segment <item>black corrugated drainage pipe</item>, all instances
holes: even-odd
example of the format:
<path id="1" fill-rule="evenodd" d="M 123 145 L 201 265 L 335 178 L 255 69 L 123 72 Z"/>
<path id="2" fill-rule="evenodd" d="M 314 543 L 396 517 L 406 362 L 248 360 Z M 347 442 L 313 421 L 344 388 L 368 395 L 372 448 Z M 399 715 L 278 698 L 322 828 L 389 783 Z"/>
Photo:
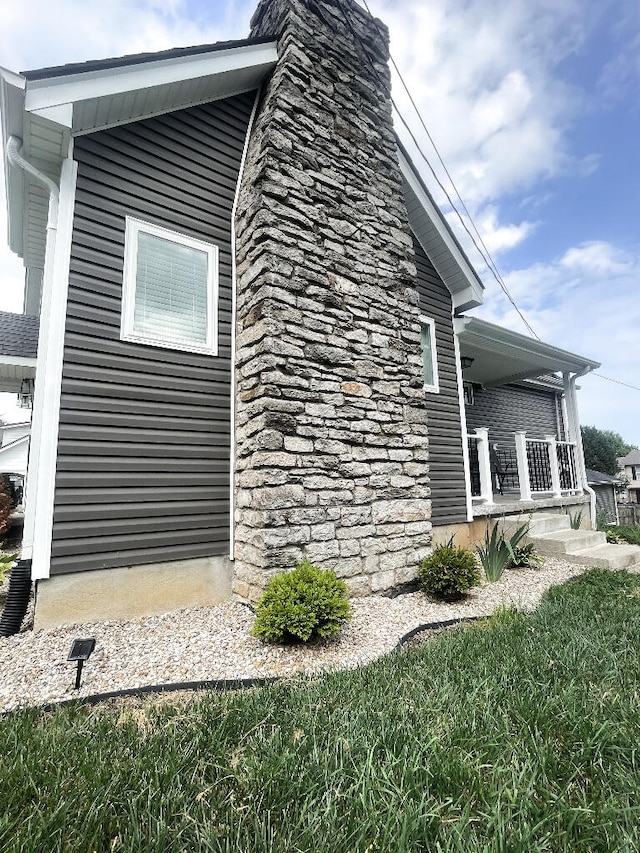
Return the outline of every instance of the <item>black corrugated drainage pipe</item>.
<path id="1" fill-rule="evenodd" d="M 9 577 L 9 588 L 5 604 L 0 621 L 0 636 L 8 637 L 18 633 L 27 610 L 32 585 L 31 572 L 31 559 L 18 561 L 11 571 Z"/>

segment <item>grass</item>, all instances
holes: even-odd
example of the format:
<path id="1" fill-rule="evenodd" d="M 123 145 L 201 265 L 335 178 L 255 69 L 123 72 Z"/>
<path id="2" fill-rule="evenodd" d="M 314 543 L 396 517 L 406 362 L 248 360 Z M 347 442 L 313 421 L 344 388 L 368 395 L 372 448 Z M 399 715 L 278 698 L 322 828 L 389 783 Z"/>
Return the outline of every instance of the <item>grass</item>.
<path id="1" fill-rule="evenodd" d="M 186 705 L 130 704 L 116 712 L 79 705 L 54 712 L 22 711 L 0 721 L 0 848 L 4 851 L 254 851 L 258 853 L 411 851 L 620 853 L 640 850 L 640 578 L 631 574 L 594 570 L 573 582 L 551 589 L 535 614 L 500 610 L 482 624 L 443 633 L 422 647 L 409 649 L 367 667 L 321 678 L 281 682 L 271 687 L 239 693 L 202 694 Z"/>

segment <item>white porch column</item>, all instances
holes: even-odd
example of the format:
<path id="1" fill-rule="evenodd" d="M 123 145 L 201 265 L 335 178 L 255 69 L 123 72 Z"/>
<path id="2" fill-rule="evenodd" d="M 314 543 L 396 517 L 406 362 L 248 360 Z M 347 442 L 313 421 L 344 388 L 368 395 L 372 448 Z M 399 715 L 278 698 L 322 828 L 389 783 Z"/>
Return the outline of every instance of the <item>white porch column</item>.
<path id="1" fill-rule="evenodd" d="M 563 373 L 563 380 L 569 425 L 569 440 L 575 443 L 575 457 L 578 486 L 590 495 L 590 512 L 592 529 L 596 529 L 596 501 L 595 492 L 589 486 L 587 482 L 585 462 L 577 403 L 576 380 L 591 369 L 587 368 L 576 374 Z"/>
<path id="2" fill-rule="evenodd" d="M 475 433 L 477 438 L 481 499 L 487 503 L 493 503 L 493 488 L 490 464 L 490 454 L 489 447 L 488 428 L 476 428 Z"/>
<path id="3" fill-rule="evenodd" d="M 527 457 L 526 438 L 526 431 L 523 430 L 514 432 L 517 460 L 518 474 L 521 494 L 520 501 L 531 501 L 532 497 Z"/>
<path id="4" fill-rule="evenodd" d="M 545 442 L 546 440 L 550 466 L 552 489 L 553 497 L 562 497 L 559 467 L 558 462 L 556 437 L 552 435 L 545 435 Z"/>

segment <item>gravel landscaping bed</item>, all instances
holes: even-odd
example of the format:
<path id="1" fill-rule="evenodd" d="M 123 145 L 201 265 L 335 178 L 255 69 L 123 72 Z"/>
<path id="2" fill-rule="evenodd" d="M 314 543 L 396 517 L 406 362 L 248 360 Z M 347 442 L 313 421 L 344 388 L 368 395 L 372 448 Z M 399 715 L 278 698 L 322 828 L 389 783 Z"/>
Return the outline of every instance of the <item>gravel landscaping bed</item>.
<path id="1" fill-rule="evenodd" d="M 403 635 L 422 624 L 464 617 L 487 615 L 501 604 L 533 609 L 546 589 L 584 571 L 585 567 L 548 557 L 540 569 L 508 570 L 496 584 L 484 584 L 459 603 L 441 603 L 418 591 L 392 598 L 374 596 L 351 600 L 355 616 L 336 640 L 296 646 L 269 646 L 249 634 L 254 617 L 249 607 L 234 601 L 216 606 L 186 610 L 125 622 L 110 621 L 61 627 L 45 631 L 26 631 L 9 638 L 0 638 L 0 712 L 94 694 L 164 684 L 214 680 L 264 678 L 316 673 L 341 668 L 352 668 L 371 661 L 391 651 Z M 85 667 L 80 691 L 74 691 L 75 665 L 66 661 L 73 638 L 96 637 L 96 648 Z"/>

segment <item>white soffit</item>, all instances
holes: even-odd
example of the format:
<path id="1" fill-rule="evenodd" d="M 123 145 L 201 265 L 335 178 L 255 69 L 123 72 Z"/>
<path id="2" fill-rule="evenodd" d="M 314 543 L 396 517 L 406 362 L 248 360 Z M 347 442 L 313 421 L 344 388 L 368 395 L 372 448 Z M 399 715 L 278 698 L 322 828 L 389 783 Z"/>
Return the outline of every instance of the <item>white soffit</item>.
<path id="1" fill-rule="evenodd" d="M 459 317 L 454 320 L 455 331 L 458 337 L 461 355 L 473 358 L 473 364 L 463 372 L 465 380 L 482 384 L 488 387 L 556 373 L 579 373 L 596 369 L 601 365 L 594 361 L 517 333 L 478 318 Z"/>
<path id="2" fill-rule="evenodd" d="M 274 42 L 222 49 L 194 55 L 160 59 L 38 79 L 28 79 L 25 101 L 25 110 L 63 123 L 77 134 L 132 121 L 254 89 L 277 62 L 277 50 Z"/>
<path id="3" fill-rule="evenodd" d="M 256 89 L 278 61 L 275 41 L 219 49 L 213 48 L 197 53 L 131 62 L 125 57 L 114 66 L 69 72 L 61 68 L 45 69 L 32 79 L 0 68 L 0 108 L 3 136 L 3 151 L 9 136 L 16 136 L 23 141 L 23 155 L 54 181 L 59 182 L 61 165 L 68 153 L 71 136 L 119 125 Z M 12 166 L 5 160 L 9 242 L 10 249 L 24 259 L 26 268 L 39 268 L 43 266 L 49 196 L 39 182 L 23 171 Z"/>
<path id="4" fill-rule="evenodd" d="M 448 225 L 443 215 L 418 175 L 415 168 L 402 148 L 397 148 L 410 226 L 429 259 L 451 293 L 454 307 L 458 312 L 482 305 L 484 288 L 482 283 L 455 236 Z"/>
<path id="5" fill-rule="evenodd" d="M 0 355 L 0 392 L 7 393 L 18 393 L 23 379 L 34 379 L 36 370 L 36 359 L 19 357 L 5 356 Z"/>

